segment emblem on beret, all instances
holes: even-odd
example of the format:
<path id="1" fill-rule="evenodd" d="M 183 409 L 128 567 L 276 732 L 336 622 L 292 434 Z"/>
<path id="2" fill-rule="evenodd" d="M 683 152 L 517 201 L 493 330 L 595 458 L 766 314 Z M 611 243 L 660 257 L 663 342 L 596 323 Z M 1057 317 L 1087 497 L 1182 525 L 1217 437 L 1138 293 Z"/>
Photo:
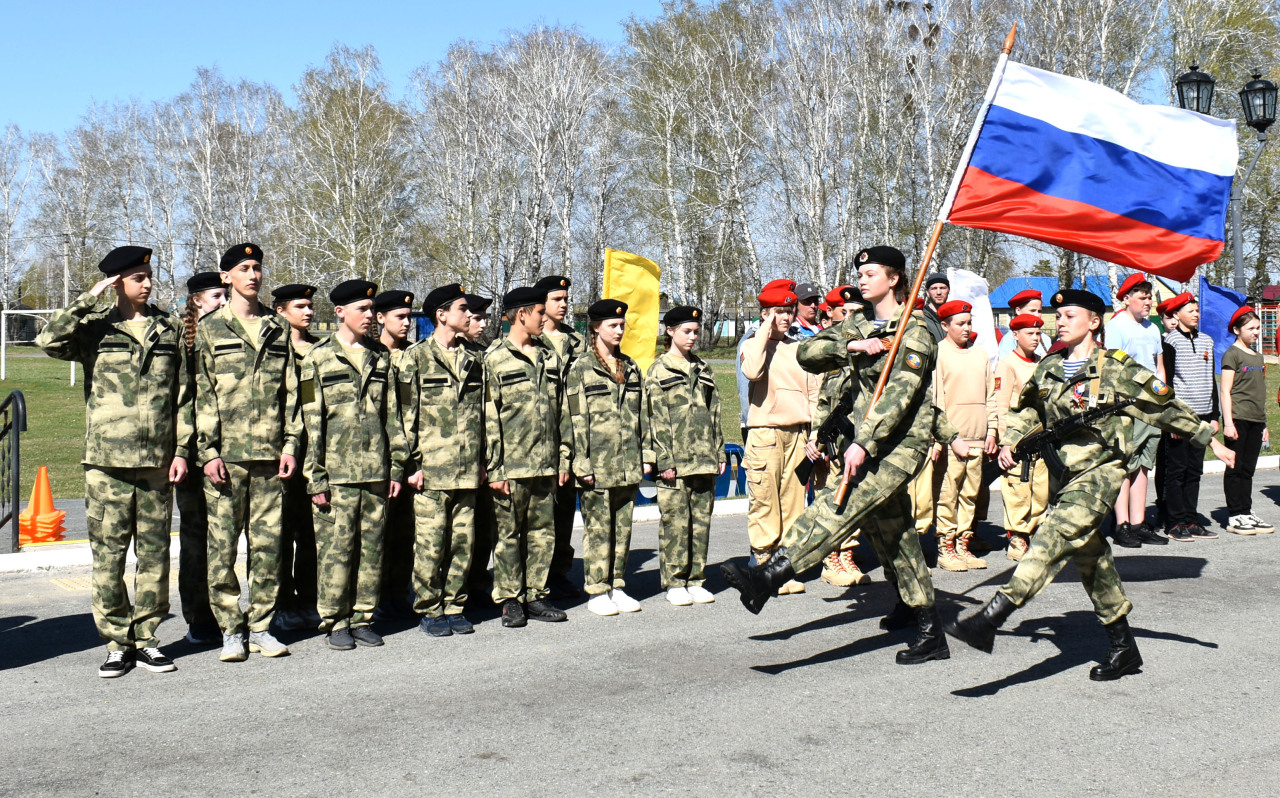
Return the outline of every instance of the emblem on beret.
<path id="1" fill-rule="evenodd" d="M 411 297 L 407 295 L 404 297 L 404 301 L 407 305 L 411 303 Z"/>
<path id="2" fill-rule="evenodd" d="M 565 287 L 567 286 L 567 282 L 565 279 L 561 279 L 559 283 L 561 287 Z"/>
<path id="3" fill-rule="evenodd" d="M 366 292 L 366 296 L 372 297 L 374 293 L 374 289 L 373 288 L 369 288 Z"/>
<path id="4" fill-rule="evenodd" d="M 1057 304 L 1062 302 L 1063 298 L 1061 293 L 1057 293 L 1052 301 Z"/>
<path id="5" fill-rule="evenodd" d="M 864 251 L 859 253 L 858 260 L 861 264 L 867 261 L 869 256 L 868 257 L 868 252 Z"/>
<path id="6" fill-rule="evenodd" d="M 245 249 L 245 254 L 247 255 L 251 255 L 253 251 L 251 246 L 246 246 Z"/>
<path id="7" fill-rule="evenodd" d="M 308 288 L 304 290 L 304 296 L 308 297 L 313 293 L 313 289 L 309 288 Z"/>
<path id="8" fill-rule="evenodd" d="M 623 308 L 619 307 L 617 308 L 616 309 L 616 314 L 618 315 L 622 315 L 624 311 L 623 312 Z"/>
<path id="9" fill-rule="evenodd" d="M 149 263 L 150 258 L 150 254 L 145 254 L 142 259 L 143 264 Z"/>
<path id="10" fill-rule="evenodd" d="M 908 353 L 905 359 L 905 364 L 912 369 L 920 369 L 922 365 L 921 357 L 914 353 Z"/>
<path id="11" fill-rule="evenodd" d="M 694 310 L 692 313 L 692 317 L 696 319 L 699 315 L 699 310 Z"/>

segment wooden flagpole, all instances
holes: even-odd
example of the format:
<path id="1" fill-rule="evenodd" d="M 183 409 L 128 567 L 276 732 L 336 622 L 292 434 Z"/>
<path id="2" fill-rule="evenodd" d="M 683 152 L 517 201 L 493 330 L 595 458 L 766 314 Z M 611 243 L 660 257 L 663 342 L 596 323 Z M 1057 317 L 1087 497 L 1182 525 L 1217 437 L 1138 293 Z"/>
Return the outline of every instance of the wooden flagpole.
<path id="1" fill-rule="evenodd" d="M 886 361 L 868 406 L 869 410 L 881 399 L 898 352 L 915 302 L 927 273 L 944 226 L 948 218 L 965 171 L 970 161 L 978 136 L 1002 79 L 1008 59 L 1016 38 L 1017 26 L 1015 21 L 1005 40 L 997 64 L 946 196 L 938 214 L 923 257 L 905 304 L 902 320 L 892 340 Z M 842 507 L 849 488 L 849 479 L 847 470 L 838 489 L 836 500 L 837 507 Z"/>

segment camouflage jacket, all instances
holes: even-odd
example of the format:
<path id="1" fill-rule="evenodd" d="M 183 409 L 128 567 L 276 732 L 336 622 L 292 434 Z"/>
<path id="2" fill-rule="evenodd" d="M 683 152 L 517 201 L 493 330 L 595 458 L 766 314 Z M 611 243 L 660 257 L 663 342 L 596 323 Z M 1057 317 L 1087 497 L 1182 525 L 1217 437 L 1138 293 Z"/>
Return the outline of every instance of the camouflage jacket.
<path id="1" fill-rule="evenodd" d="M 435 490 L 475 489 L 481 487 L 485 433 L 484 413 L 485 393 L 483 362 L 480 353 L 464 344 L 459 348 L 456 374 L 444 350 L 433 336 L 416 344 L 406 352 L 397 374 L 401 410 L 411 463 L 409 472 L 424 471 L 424 488 Z"/>
<path id="2" fill-rule="evenodd" d="M 129 333 L 117 308 L 101 309 L 98 299 L 85 292 L 68 307 L 54 314 L 37 338 L 37 344 L 51 357 L 81 363 L 85 373 L 86 430 L 82 464 L 122 468 L 167 467 L 174 456 L 189 458 L 193 421 L 193 392 L 181 319 L 148 305 L 148 321 L 141 343 Z"/>
<path id="3" fill-rule="evenodd" d="M 538 338 L 531 341 L 535 353 L 532 359 L 506 338 L 489 349 L 484 359 L 486 390 L 485 429 L 486 470 L 490 482 L 549 476 L 569 472 L 572 447 L 572 432 L 560 380 L 561 370 L 559 360 L 553 351 Z"/>
<path id="4" fill-rule="evenodd" d="M 1086 365 L 1071 378 L 1065 378 L 1063 353 L 1050 354 L 1042 360 L 1020 393 L 1018 410 L 1009 412 L 1003 445 L 1014 446 L 1028 433 L 1039 425 L 1049 426 L 1088 407 L 1096 385 L 1098 407 L 1134 397 L 1138 401 L 1118 414 L 1103 418 L 1091 428 L 1078 431 L 1056 447 L 1069 473 L 1064 481 L 1108 463 L 1127 464 L 1135 445 L 1135 422 L 1139 421 L 1193 440 L 1198 446 L 1206 446 L 1212 436 L 1212 428 L 1184 403 L 1175 398 L 1173 389 L 1158 379 L 1156 375 L 1120 350 L 1104 350 L 1099 347 Z"/>
<path id="5" fill-rule="evenodd" d="M 673 468 L 678 476 L 715 475 L 724 461 L 720 398 L 712 371 L 706 363 L 695 356 L 689 361 L 668 354 L 660 355 L 650 366 L 644 383 L 646 412 L 644 460 L 653 465 L 655 475 Z"/>
<path id="6" fill-rule="evenodd" d="M 201 319 L 196 332 L 196 425 L 199 462 L 203 464 L 217 458 L 230 462 L 273 461 L 285 454 L 298 456 L 303 424 L 297 406 L 298 375 L 287 325 L 271 314 L 262 316 L 260 342 L 256 348 L 249 341 L 245 329 L 227 305 Z"/>
<path id="7" fill-rule="evenodd" d="M 587 342 L 585 337 L 579 333 L 570 324 L 565 324 L 560 327 L 562 335 L 550 335 L 543 333 L 538 339 L 548 346 L 555 354 L 559 361 L 561 382 L 562 386 L 567 385 L 569 372 L 573 364 L 583 353 L 587 352 Z"/>
<path id="8" fill-rule="evenodd" d="M 308 494 L 313 495 L 328 491 L 330 484 L 358 484 L 405 480 L 409 459 L 388 350 L 378 342 L 366 337 L 363 343 L 368 351 L 361 365 L 355 364 L 333 336 L 311 348 L 303 360 L 299 392 L 308 445 L 303 467 Z"/>
<path id="9" fill-rule="evenodd" d="M 308 351 L 323 339 L 307 334 L 309 346 L 303 350 L 295 343 L 290 347 L 296 375 L 300 376 L 303 362 Z M 302 464 L 305 459 L 307 440 L 304 424 L 299 424 L 299 441 L 295 456 L 298 461 L 298 467 L 292 479 L 303 479 L 302 472 Z M 299 418 L 301 413 L 299 408 Z"/>
<path id="10" fill-rule="evenodd" d="M 887 358 L 887 352 L 872 356 L 848 352 L 847 345 L 850 340 L 894 336 L 903 314 L 905 306 L 878 331 L 869 313 L 852 313 L 843 321 L 800 343 L 797 359 L 805 370 L 817 373 L 849 366 L 858 379 L 858 395 L 850 418 L 856 428 L 854 439 L 873 458 L 879 458 L 909 474 L 917 472 L 927 456 L 939 415 L 932 402 L 933 369 L 936 363 L 937 343 L 922 321 L 914 316 L 908 316 L 908 325 L 894 363 L 890 379 L 880 400 L 872 407 L 868 406 Z"/>
<path id="11" fill-rule="evenodd" d="M 570 368 L 566 391 L 573 436 L 572 457 L 573 474 L 579 478 L 592 477 L 595 489 L 638 485 L 643 477 L 642 445 L 643 425 L 642 381 L 638 366 L 629 356 L 619 353 L 618 357 L 625 379 L 620 385 L 593 354 L 579 357 Z"/>

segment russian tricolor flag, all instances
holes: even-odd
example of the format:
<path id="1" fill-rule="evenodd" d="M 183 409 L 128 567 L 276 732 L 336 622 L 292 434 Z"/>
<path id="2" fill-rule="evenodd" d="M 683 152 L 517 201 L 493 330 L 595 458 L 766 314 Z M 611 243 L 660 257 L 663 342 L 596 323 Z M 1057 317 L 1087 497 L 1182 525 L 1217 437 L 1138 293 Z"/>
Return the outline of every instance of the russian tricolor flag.
<path id="1" fill-rule="evenodd" d="M 1187 282 L 1197 266 L 1214 260 L 1222 253 L 1225 217 L 1238 156 L 1235 123 L 1171 107 L 1143 105 L 1101 85 L 1009 62 L 972 152 L 947 219 L 954 224 L 1024 236 L 1143 271 Z"/>

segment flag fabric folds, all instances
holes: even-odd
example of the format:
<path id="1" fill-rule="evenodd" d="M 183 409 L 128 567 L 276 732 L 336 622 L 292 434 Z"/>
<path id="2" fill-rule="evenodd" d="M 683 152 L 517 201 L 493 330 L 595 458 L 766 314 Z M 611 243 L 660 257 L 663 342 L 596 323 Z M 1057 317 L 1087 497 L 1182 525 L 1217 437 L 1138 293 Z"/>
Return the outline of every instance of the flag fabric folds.
<path id="1" fill-rule="evenodd" d="M 660 282 L 661 268 L 654 262 L 638 255 L 606 248 L 603 277 L 602 298 L 619 300 L 628 304 L 625 333 L 620 347 L 622 351 L 636 361 L 643 374 L 655 358 L 660 308 Z"/>
<path id="2" fill-rule="evenodd" d="M 1202 275 L 1199 279 L 1199 304 L 1200 316 L 1199 329 L 1210 336 L 1214 343 L 1214 373 L 1220 373 L 1222 357 L 1234 342 L 1234 338 L 1228 326 L 1232 315 L 1241 307 L 1246 304 L 1246 297 L 1230 289 L 1211 284 Z"/>
<path id="3" fill-rule="evenodd" d="M 1214 260 L 1222 253 L 1225 219 L 1238 152 L 1235 123 L 1175 108 L 1140 104 L 1104 86 L 1010 62 L 983 124 L 948 217 L 950 223 L 1028 237 L 1125 266 L 1186 282 L 1198 266 Z"/>

